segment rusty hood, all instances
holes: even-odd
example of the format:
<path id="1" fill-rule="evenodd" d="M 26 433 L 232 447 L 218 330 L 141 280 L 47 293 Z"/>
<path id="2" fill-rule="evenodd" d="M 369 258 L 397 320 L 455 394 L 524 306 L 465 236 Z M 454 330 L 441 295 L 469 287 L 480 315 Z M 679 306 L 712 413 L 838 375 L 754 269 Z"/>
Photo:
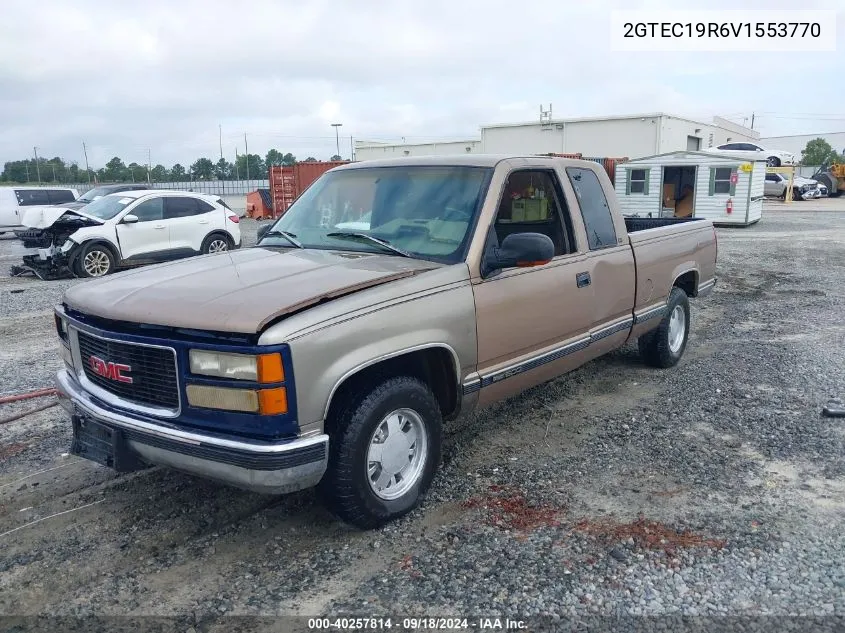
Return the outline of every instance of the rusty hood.
<path id="1" fill-rule="evenodd" d="M 148 267 L 94 280 L 69 288 L 64 297 L 65 306 L 83 313 L 112 320 L 224 332 L 257 333 L 275 319 L 317 303 L 440 267 L 438 263 L 387 255 L 315 250 L 251 248 Z"/>

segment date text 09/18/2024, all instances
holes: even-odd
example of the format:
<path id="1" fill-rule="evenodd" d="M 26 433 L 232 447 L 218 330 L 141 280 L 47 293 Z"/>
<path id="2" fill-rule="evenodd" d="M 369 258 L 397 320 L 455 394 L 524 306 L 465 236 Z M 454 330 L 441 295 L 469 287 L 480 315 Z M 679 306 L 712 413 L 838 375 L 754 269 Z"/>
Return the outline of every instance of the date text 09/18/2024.
<path id="1" fill-rule="evenodd" d="M 311 630 L 390 630 L 395 629 L 401 631 L 464 630 L 523 630 L 528 626 L 523 620 L 497 617 L 457 618 L 422 617 L 388 618 L 377 617 L 367 618 L 309 618 L 307 627 Z"/>

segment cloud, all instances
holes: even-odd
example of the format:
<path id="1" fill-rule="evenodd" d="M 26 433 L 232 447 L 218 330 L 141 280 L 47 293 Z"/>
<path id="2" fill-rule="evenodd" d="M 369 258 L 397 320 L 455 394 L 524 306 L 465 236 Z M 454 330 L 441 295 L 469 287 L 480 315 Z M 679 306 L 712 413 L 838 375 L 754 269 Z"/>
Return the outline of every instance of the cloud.
<path id="1" fill-rule="evenodd" d="M 713 115 L 750 116 L 751 111 L 770 112 L 757 118 L 765 132 L 822 131 L 838 124 L 773 118 L 795 112 L 836 112 L 845 91 L 841 82 L 824 81 L 817 54 L 615 54 L 610 51 L 608 32 L 612 8 L 700 8 L 698 2 L 679 0 L 566 2 L 482 0 L 374 1 L 354 4 L 317 0 L 250 0 L 232 4 L 220 0 L 146 1 L 142 8 L 99 0 L 78 0 L 71 4 L 5 0 L 0 30 L 0 162 L 29 155 L 36 144 L 42 153 L 82 161 L 82 141 L 87 142 L 92 165 L 101 165 L 114 155 L 144 163 L 149 149 L 153 162 L 188 164 L 200 156 L 218 157 L 222 124 L 224 153 L 232 159 L 246 132 L 251 152 L 265 153 L 270 147 L 325 159 L 335 152 L 334 122 L 343 122 L 341 149 L 348 156 L 349 136 L 371 139 L 436 139 L 477 136 L 479 124 L 538 119 L 539 105 L 552 103 L 555 117 L 661 111 L 707 118 Z M 802 3 L 802 8 L 836 8 L 835 0 Z M 735 0 L 713 0 L 708 8 L 737 8 Z M 765 8 L 794 8 L 792 1 L 771 0 Z M 839 48 L 845 47 L 845 30 L 839 21 Z"/>

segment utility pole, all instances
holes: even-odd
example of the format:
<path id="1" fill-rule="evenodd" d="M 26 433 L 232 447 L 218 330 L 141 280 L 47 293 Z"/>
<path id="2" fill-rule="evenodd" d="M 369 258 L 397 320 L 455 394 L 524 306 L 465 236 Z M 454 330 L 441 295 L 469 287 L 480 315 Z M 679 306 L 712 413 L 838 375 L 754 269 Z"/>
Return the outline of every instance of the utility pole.
<path id="1" fill-rule="evenodd" d="M 331 126 L 335 128 L 336 134 L 336 153 L 339 157 L 339 128 L 344 124 L 340 123 L 332 123 Z"/>
<path id="2" fill-rule="evenodd" d="M 56 176 L 55 165 L 54 163 L 51 163 L 52 170 L 53 176 L 53 182 L 57 182 Z"/>
<path id="3" fill-rule="evenodd" d="M 249 187 L 249 154 L 248 150 L 247 137 L 246 133 L 244 133 L 245 145 L 245 151 L 246 173 L 247 187 Z"/>
<path id="4" fill-rule="evenodd" d="M 222 138 L 222 124 L 219 124 L 219 143 L 220 155 L 220 159 L 223 160 L 224 156 L 223 157 Z"/>
<path id="5" fill-rule="evenodd" d="M 38 184 L 41 185 L 40 169 L 38 157 L 37 152 L 37 147 L 34 147 L 35 162 L 37 174 Z"/>
<path id="6" fill-rule="evenodd" d="M 84 157 L 85 155 L 86 172 L 88 179 L 88 183 L 90 186 L 91 182 L 91 177 L 87 154 L 87 150 L 85 142 L 83 140 L 82 146 L 83 144 Z"/>
<path id="7" fill-rule="evenodd" d="M 354 150 L 353 139 L 352 135 L 350 135 L 350 161 L 354 161 Z"/>
<path id="8" fill-rule="evenodd" d="M 238 156 L 237 147 L 235 147 L 235 161 L 234 165 L 236 174 L 235 173 L 236 178 L 234 179 L 239 180 Z"/>
<path id="9" fill-rule="evenodd" d="M 147 181 L 149 185 L 151 182 L 151 151 L 149 147 L 148 149 L 147 174 Z"/>
<path id="10" fill-rule="evenodd" d="M 755 117 L 755 113 L 752 112 L 751 123 L 751 129 L 754 129 Z"/>

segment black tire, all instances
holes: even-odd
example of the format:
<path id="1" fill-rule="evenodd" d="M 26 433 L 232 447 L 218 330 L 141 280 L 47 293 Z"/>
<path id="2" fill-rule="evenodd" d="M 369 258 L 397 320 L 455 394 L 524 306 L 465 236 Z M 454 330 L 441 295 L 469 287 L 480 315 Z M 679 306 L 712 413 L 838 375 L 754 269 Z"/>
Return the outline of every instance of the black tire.
<path id="1" fill-rule="evenodd" d="M 771 156 L 767 158 L 767 166 L 772 167 L 780 167 L 781 163 L 780 159 L 775 156 Z"/>
<path id="2" fill-rule="evenodd" d="M 432 481 L 440 462 L 442 419 L 437 400 L 428 386 L 416 378 L 401 376 L 381 380 L 371 389 L 352 389 L 337 406 L 333 406 L 326 426 L 330 435 L 328 468 L 319 485 L 319 492 L 329 510 L 342 520 L 361 529 L 376 528 L 407 513 L 416 507 Z M 371 441 L 390 415 L 400 409 L 411 410 L 417 414 L 425 430 L 426 446 L 418 474 L 404 493 L 395 499 L 386 499 L 377 495 L 370 481 L 368 453 Z"/>
<path id="3" fill-rule="evenodd" d="M 795 201 L 802 201 L 803 199 L 802 197 L 799 189 L 795 187 L 793 187 L 792 192 L 792 199 Z"/>
<path id="4" fill-rule="evenodd" d="M 201 254 L 207 254 L 227 251 L 233 249 L 233 241 L 229 236 L 221 233 L 212 233 L 205 238 L 201 246 Z M 226 245 L 223 247 L 217 246 L 221 244 Z"/>
<path id="5" fill-rule="evenodd" d="M 74 263 L 74 272 L 78 277 L 85 278 L 92 278 L 101 277 L 116 271 L 116 259 L 114 254 L 110 247 L 98 242 L 93 242 L 83 246 Z M 98 261 L 102 264 L 100 267 L 95 267 L 91 262 Z M 94 273 L 95 268 L 103 272 Z"/>
<path id="6" fill-rule="evenodd" d="M 686 292 L 675 286 L 670 294 L 665 315 L 656 329 L 638 338 L 639 351 L 644 362 L 652 366 L 660 368 L 668 368 L 677 364 L 683 355 L 688 341 L 690 320 L 690 308 Z M 684 329 L 680 345 L 673 346 L 670 341 L 670 325 L 673 313 L 677 307 L 683 311 L 683 321 Z"/>

